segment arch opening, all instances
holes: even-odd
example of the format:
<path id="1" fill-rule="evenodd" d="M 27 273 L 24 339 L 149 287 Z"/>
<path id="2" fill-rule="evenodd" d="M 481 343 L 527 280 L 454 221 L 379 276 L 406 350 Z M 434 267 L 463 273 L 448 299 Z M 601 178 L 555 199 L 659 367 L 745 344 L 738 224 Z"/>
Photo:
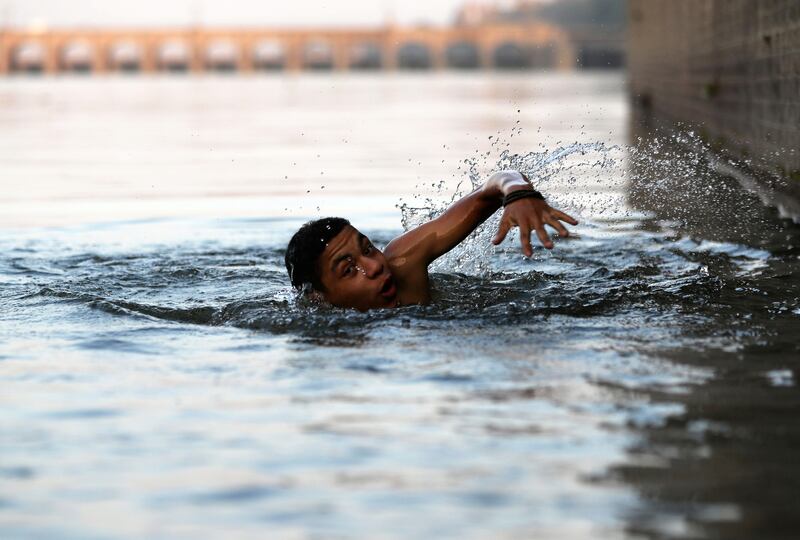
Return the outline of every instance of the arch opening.
<path id="1" fill-rule="evenodd" d="M 93 51 L 92 47 L 87 42 L 72 42 L 64 46 L 60 52 L 60 68 L 64 71 L 76 73 L 87 73 L 92 71 Z"/>
<path id="2" fill-rule="evenodd" d="M 232 72 L 237 70 L 239 66 L 239 49 L 233 42 L 223 40 L 213 42 L 206 48 L 204 58 L 204 63 L 207 70 L 219 72 Z"/>
<path id="3" fill-rule="evenodd" d="M 277 41 L 262 41 L 256 44 L 252 52 L 253 65 L 254 69 L 263 70 L 282 70 L 285 66 L 285 61 L 286 53 L 284 45 Z"/>
<path id="4" fill-rule="evenodd" d="M 457 69 L 477 69 L 481 67 L 479 48 L 471 42 L 462 41 L 450 45 L 445 49 L 446 64 L 448 68 Z"/>
<path id="5" fill-rule="evenodd" d="M 399 69 L 416 70 L 423 70 L 432 68 L 432 55 L 428 46 L 419 42 L 411 42 L 403 45 L 398 49 L 397 56 L 397 65 Z"/>
<path id="6" fill-rule="evenodd" d="M 530 59 L 527 51 L 516 42 L 505 42 L 495 48 L 493 54 L 493 64 L 496 69 L 527 69 L 530 65 Z"/>
<path id="7" fill-rule="evenodd" d="M 578 54 L 577 66 L 581 69 L 618 69 L 623 67 L 625 63 L 624 51 L 607 47 L 600 47 L 584 46 L 579 49 Z"/>
<path id="8" fill-rule="evenodd" d="M 113 45 L 109 52 L 109 67 L 114 70 L 124 72 L 136 72 L 141 70 L 142 58 L 142 52 L 141 48 L 138 44 L 131 42 L 122 42 Z"/>
<path id="9" fill-rule="evenodd" d="M 380 69 L 383 65 L 383 53 L 379 45 L 372 43 L 360 43 L 353 46 L 350 52 L 349 67 L 356 70 L 365 70 Z"/>
<path id="10" fill-rule="evenodd" d="M 333 68 L 333 48 L 329 43 L 322 41 L 313 41 L 305 45 L 303 52 L 303 64 L 306 69 L 315 70 L 329 70 Z"/>
<path id="11" fill-rule="evenodd" d="M 15 72 L 28 73 L 34 74 L 43 72 L 45 68 L 45 48 L 41 43 L 35 42 L 27 42 L 19 45 L 11 51 L 10 65 L 11 71 Z"/>
<path id="12" fill-rule="evenodd" d="M 557 65 L 556 45 L 552 43 L 547 43 L 533 47 L 530 51 L 530 67 L 538 69 L 554 69 Z"/>
<path id="13" fill-rule="evenodd" d="M 190 63 L 190 53 L 189 48 L 183 41 L 171 41 L 161 45 L 158 50 L 158 70 L 177 73 L 189 71 Z"/>

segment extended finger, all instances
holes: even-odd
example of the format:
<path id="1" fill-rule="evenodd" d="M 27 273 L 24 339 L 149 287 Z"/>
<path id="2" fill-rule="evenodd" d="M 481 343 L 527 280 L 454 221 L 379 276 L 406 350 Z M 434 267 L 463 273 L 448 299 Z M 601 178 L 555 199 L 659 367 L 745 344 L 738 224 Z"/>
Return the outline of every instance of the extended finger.
<path id="1" fill-rule="evenodd" d="M 572 225 L 577 225 L 578 221 L 572 217 L 565 213 L 558 210 L 553 209 L 551 213 L 554 216 L 558 219 L 566 222 Z"/>
<path id="2" fill-rule="evenodd" d="M 523 252 L 527 257 L 531 257 L 533 254 L 533 248 L 530 241 L 530 227 L 525 223 L 519 225 L 520 236 L 520 240 Z"/>
<path id="3" fill-rule="evenodd" d="M 556 219 L 552 217 L 548 219 L 547 218 L 546 223 L 555 229 L 558 233 L 560 237 L 568 237 L 569 233 L 567 229 Z"/>
<path id="4" fill-rule="evenodd" d="M 550 249 L 554 246 L 549 236 L 540 221 L 535 224 L 535 229 L 538 237 L 540 241 L 545 248 Z"/>
<path id="5" fill-rule="evenodd" d="M 502 219 L 497 232 L 492 239 L 492 243 L 496 245 L 502 242 L 506 236 L 511 226 L 507 219 Z"/>

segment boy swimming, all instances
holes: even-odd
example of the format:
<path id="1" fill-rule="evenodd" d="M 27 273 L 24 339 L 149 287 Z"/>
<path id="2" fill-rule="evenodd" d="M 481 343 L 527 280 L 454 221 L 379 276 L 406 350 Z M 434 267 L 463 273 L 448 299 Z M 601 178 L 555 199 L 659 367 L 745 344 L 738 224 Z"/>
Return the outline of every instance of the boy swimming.
<path id="1" fill-rule="evenodd" d="M 549 225 L 563 238 L 570 234 L 561 222 L 578 225 L 574 218 L 548 205 L 541 193 L 534 189 L 527 177 L 517 171 L 502 171 L 492 175 L 484 185 L 457 201 L 438 217 L 403 234 L 391 241 L 382 252 L 373 246 L 369 239 L 343 218 L 325 218 L 306 223 L 291 237 L 284 260 L 293 287 L 334 306 L 365 311 L 376 308 L 390 308 L 413 304 L 424 304 L 430 301 L 428 265 L 455 247 L 502 206 L 504 210 L 498 230 L 492 240 L 495 245 L 500 244 L 513 226 L 519 227 L 522 251 L 529 258 L 533 253 L 530 236 L 534 230 L 544 248 L 552 249 L 553 244 L 544 226 Z"/>

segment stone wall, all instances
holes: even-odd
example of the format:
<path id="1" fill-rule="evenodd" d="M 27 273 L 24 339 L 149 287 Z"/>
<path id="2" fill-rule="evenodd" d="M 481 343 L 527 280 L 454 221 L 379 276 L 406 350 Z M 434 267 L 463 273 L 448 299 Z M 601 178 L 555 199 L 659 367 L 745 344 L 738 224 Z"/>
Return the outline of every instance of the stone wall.
<path id="1" fill-rule="evenodd" d="M 630 89 L 636 110 L 648 117 L 691 124 L 713 143 L 736 155 L 769 164 L 773 169 L 800 180 L 800 0 L 629 0 L 629 56 Z"/>

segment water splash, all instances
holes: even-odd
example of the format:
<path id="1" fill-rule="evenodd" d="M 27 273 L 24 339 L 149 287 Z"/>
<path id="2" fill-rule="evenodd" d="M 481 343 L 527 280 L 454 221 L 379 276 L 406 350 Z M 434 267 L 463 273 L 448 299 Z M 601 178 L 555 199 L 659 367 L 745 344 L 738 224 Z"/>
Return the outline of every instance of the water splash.
<path id="1" fill-rule="evenodd" d="M 634 223 L 639 227 L 651 224 L 679 235 L 754 245 L 774 244 L 776 234 L 782 230 L 782 225 L 765 203 L 778 207 L 784 216 L 789 215 L 789 205 L 780 194 L 788 188 L 786 180 L 771 177 L 769 182 L 755 181 L 750 173 L 759 164 L 719 157 L 699 135 L 691 131 L 677 131 L 671 133 L 642 137 L 630 146 L 608 145 L 602 142 L 571 143 L 546 150 L 517 154 L 511 153 L 500 136 L 492 136 L 489 150 L 462 160 L 455 189 L 448 190 L 448 182 L 431 183 L 436 193 L 420 202 L 401 200 L 402 225 L 406 231 L 438 217 L 455 201 L 481 186 L 492 172 L 511 169 L 524 173 L 547 198 L 549 204 L 574 216 L 582 222 L 580 231 L 600 222 L 608 224 Z M 518 236 L 512 231 L 501 246 L 492 246 L 491 239 L 497 229 L 502 212 L 497 212 L 458 246 L 433 264 L 432 271 L 459 272 L 485 276 L 522 258 Z M 544 249 L 535 249 L 534 258 L 549 257 Z M 501 149 L 497 159 L 490 161 L 492 152 Z"/>
<path id="2" fill-rule="evenodd" d="M 627 167 L 629 171 L 628 205 L 655 215 L 663 222 L 671 222 L 680 233 L 716 240 L 759 245 L 772 241 L 771 236 L 783 226 L 770 207 L 778 207 L 784 198 L 780 194 L 789 190 L 787 179 L 756 172 L 769 170 L 769 164 L 746 159 L 739 160 L 721 155 L 697 133 L 689 130 L 641 137 L 627 149 Z"/>
<path id="3" fill-rule="evenodd" d="M 463 160 L 464 176 L 453 191 L 447 195 L 445 181 L 433 185 L 441 196 L 428 198 L 419 206 L 405 201 L 400 204 L 403 228 L 407 231 L 439 216 L 456 200 L 479 188 L 494 170 L 518 170 L 530 178 L 536 188 L 544 192 L 550 204 L 582 218 L 588 215 L 597 216 L 618 210 L 608 196 L 600 197 L 601 191 L 618 202 L 623 186 L 621 147 L 607 145 L 601 142 L 588 143 L 575 143 L 558 147 L 554 150 L 515 154 L 506 149 L 502 150 L 496 162 L 487 168 L 488 153 Z M 511 249 L 511 244 L 518 241 L 511 233 L 502 246 L 495 247 L 490 241 L 497 229 L 502 212 L 497 212 L 456 248 L 433 264 L 432 271 L 463 272 L 476 275 L 485 275 L 507 265 L 509 257 L 520 257 L 518 248 Z M 502 139 L 495 138 L 492 147 Z"/>

